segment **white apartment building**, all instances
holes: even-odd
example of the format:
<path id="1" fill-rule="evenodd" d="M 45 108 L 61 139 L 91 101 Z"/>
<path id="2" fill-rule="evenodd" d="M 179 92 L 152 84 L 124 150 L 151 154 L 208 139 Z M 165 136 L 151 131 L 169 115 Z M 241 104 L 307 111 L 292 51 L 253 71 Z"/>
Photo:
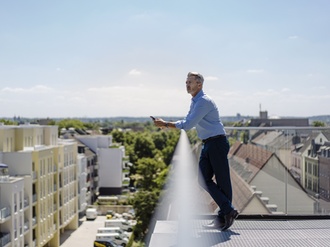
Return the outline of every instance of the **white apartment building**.
<path id="1" fill-rule="evenodd" d="M 4 164 L 0 164 L 0 211 L 1 209 L 0 218 L 0 246 L 25 246 L 25 229 L 24 205 L 24 178 L 20 177 L 10 177 L 8 174 L 8 166 Z"/>
<path id="2" fill-rule="evenodd" d="M 109 135 L 105 136 L 83 136 L 79 135 L 81 136 L 76 136 L 77 139 L 92 150 L 93 152 L 97 154 L 98 164 L 98 179 L 99 195 L 109 195 L 120 194 L 122 189 L 123 181 L 123 163 L 124 151 L 123 147 L 117 148 L 118 147 L 111 148 L 112 144 L 112 136 Z"/>
<path id="3" fill-rule="evenodd" d="M 9 207 L 14 214 L 9 215 L 4 222 L 0 221 L 0 231 L 8 232 L 10 236 L 10 241 L 5 247 L 24 246 L 38 247 L 47 246 L 51 246 L 58 247 L 60 243 L 60 233 L 67 229 L 76 229 L 78 226 L 78 194 L 77 171 L 77 144 L 71 140 L 59 141 L 57 137 L 58 135 L 58 126 L 22 125 L 19 126 L 0 126 L 0 163 L 8 165 L 8 171 L 9 175 L 22 183 L 22 195 L 17 196 L 16 202 L 11 201 L 8 205 L 3 205 L 1 198 L 1 209 Z M 24 206 L 24 210 L 15 213 L 15 203 L 22 202 Z M 8 187 L 7 183 L 0 183 L 1 192 L 4 185 Z M 19 230 L 22 225 L 24 231 Z M 6 222 L 15 222 L 11 224 Z"/>

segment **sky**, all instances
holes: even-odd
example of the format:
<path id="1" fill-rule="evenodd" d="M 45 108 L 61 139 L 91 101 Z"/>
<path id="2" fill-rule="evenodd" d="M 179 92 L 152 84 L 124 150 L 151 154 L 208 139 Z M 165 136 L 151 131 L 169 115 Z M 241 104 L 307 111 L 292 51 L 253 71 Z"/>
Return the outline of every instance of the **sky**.
<path id="1" fill-rule="evenodd" d="M 164 1 L 150 0 L 59 0 L 55 1 L 37 0 L 0 0 L 0 117 L 57 118 L 129 116 L 133 117 L 156 116 L 186 116 L 192 98 L 185 89 L 186 74 L 190 71 L 200 72 L 205 78 L 203 90 L 217 103 L 221 116 L 233 116 L 237 114 L 252 116 L 259 116 L 259 110 L 268 111 L 269 116 L 290 116 L 305 117 L 329 114 L 330 94 L 330 0 L 279 0 L 275 1 L 253 0 L 168 0 Z"/>

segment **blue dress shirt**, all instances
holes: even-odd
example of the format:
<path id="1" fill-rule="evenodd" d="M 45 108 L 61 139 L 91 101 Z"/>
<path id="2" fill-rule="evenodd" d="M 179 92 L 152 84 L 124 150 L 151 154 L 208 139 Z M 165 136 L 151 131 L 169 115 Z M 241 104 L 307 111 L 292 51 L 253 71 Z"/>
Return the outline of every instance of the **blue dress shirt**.
<path id="1" fill-rule="evenodd" d="M 226 135 L 224 127 L 221 121 L 218 109 L 214 101 L 207 95 L 201 89 L 196 96 L 192 98 L 192 102 L 188 113 L 186 117 L 182 120 L 176 121 L 175 124 L 176 128 L 181 129 L 188 130 L 196 127 L 197 132 L 199 139 L 206 139 L 213 136 L 220 135 Z"/>

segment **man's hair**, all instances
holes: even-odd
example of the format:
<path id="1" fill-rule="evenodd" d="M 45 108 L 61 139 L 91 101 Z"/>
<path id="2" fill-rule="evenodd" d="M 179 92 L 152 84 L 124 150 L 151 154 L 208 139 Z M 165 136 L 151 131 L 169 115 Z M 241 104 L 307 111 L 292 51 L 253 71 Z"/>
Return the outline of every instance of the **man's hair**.
<path id="1" fill-rule="evenodd" d="M 187 77 L 194 76 L 197 81 L 203 84 L 204 80 L 203 76 L 199 73 L 197 72 L 189 72 L 187 76 Z"/>

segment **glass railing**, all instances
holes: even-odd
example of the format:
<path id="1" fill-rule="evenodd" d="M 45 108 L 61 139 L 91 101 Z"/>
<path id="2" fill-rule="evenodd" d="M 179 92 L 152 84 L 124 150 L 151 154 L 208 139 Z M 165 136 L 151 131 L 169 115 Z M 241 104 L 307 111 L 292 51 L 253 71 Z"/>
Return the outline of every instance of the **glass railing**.
<path id="1" fill-rule="evenodd" d="M 33 170 L 32 175 L 33 180 L 36 180 L 37 178 L 37 173 L 38 172 L 34 171 Z"/>
<path id="2" fill-rule="evenodd" d="M 29 229 L 29 221 L 26 221 L 24 224 L 24 232 L 28 231 Z"/>
<path id="3" fill-rule="evenodd" d="M 4 220 L 11 215 L 10 209 L 9 207 L 5 207 L 1 209 L 0 210 L 0 222 Z"/>
<path id="4" fill-rule="evenodd" d="M 232 127 L 226 129 L 228 139 L 230 143 L 231 147 L 228 157 L 231 170 L 231 178 L 233 190 L 233 205 L 243 214 L 296 215 L 330 215 L 330 128 L 302 127 Z"/>
<path id="5" fill-rule="evenodd" d="M 0 232 L 0 246 L 5 246 L 9 243 L 11 242 L 10 235 L 10 233 L 6 233 Z"/>
<path id="6" fill-rule="evenodd" d="M 233 195 L 232 205 L 239 211 L 241 216 L 254 216 L 307 217 L 330 217 L 330 127 L 324 127 L 226 127 L 226 133 L 230 146 L 228 157 Z M 186 133 L 182 130 L 172 161 L 172 167 L 162 201 L 162 205 L 157 211 L 154 219 L 163 220 L 176 220 L 176 215 L 180 214 L 193 216 L 212 215 L 217 213 L 218 209 L 217 205 L 205 190 L 199 185 L 197 177 L 198 171 L 198 160 L 203 146 L 201 142 L 193 147 L 193 152 Z"/>
<path id="7" fill-rule="evenodd" d="M 37 200 L 37 194 L 33 194 L 32 197 L 33 202 L 34 204 Z"/>
<path id="8" fill-rule="evenodd" d="M 32 218 L 32 226 L 36 225 L 37 223 L 37 217 L 36 216 Z"/>
<path id="9" fill-rule="evenodd" d="M 330 218 L 330 128 L 294 127 L 226 127 L 226 133 L 230 146 L 228 158 L 233 195 L 232 203 L 240 213 L 239 218 L 270 218 L 274 217 L 315 219 L 320 218 Z M 194 246 L 196 239 L 191 239 L 195 219 L 209 219 L 218 213 L 218 206 L 198 182 L 198 162 L 202 148 L 207 148 L 207 144 L 198 143 L 192 147 L 186 132 L 182 130 L 171 164 L 171 169 L 168 175 L 168 180 L 153 218 L 150 224 L 150 235 L 154 232 L 153 228 L 158 221 L 170 221 L 171 231 L 175 223 L 177 235 L 177 246 Z M 224 242 L 230 235 L 224 234 L 221 238 L 225 237 Z"/>
<path id="10" fill-rule="evenodd" d="M 24 198 L 24 208 L 27 208 L 29 205 L 29 199 L 28 198 Z"/>

